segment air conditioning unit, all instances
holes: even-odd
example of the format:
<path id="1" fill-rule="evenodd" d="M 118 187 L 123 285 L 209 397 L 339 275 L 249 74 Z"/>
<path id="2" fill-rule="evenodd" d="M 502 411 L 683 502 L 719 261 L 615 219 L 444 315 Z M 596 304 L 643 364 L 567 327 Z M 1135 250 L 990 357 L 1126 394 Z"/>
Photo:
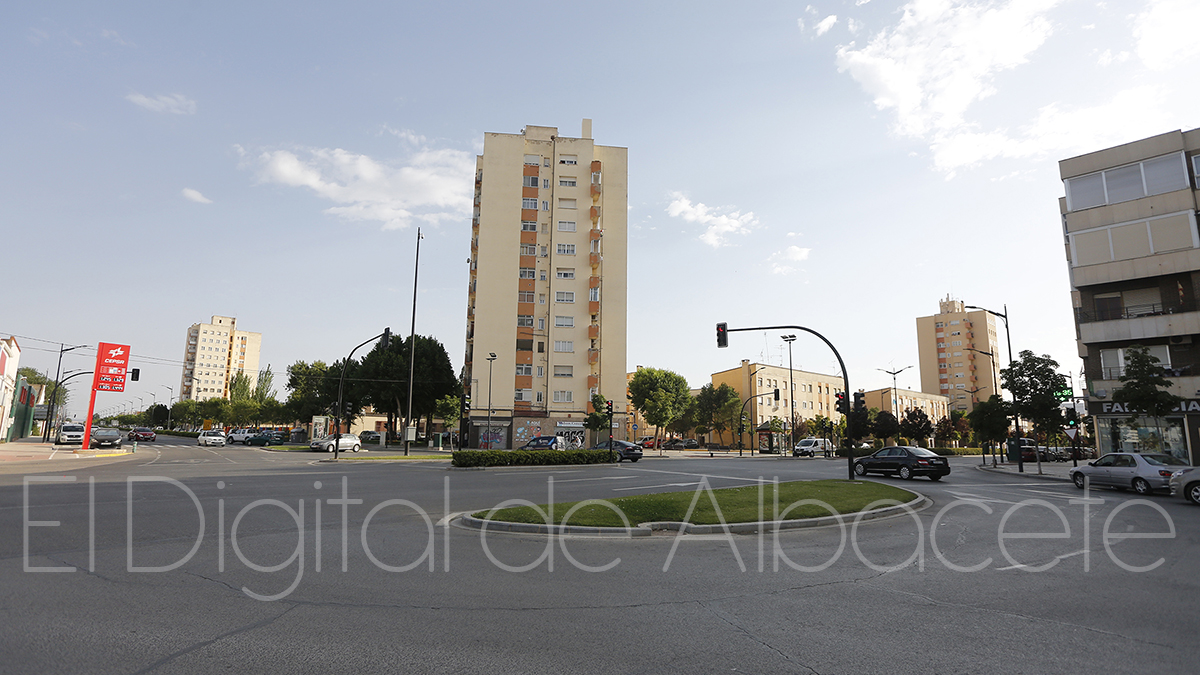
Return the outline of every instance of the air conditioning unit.
<path id="1" fill-rule="evenodd" d="M 1183 345 L 1192 344 L 1193 339 L 1191 335 L 1184 335 L 1180 336 L 1169 336 L 1169 344 L 1174 345 Z"/>

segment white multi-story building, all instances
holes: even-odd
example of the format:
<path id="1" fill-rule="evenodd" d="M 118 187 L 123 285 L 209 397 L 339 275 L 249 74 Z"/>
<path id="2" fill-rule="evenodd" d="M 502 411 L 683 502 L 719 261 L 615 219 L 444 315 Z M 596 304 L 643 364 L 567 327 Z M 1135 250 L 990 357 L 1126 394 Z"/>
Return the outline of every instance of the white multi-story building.
<path id="1" fill-rule="evenodd" d="M 1007 361 L 1007 354 L 1000 351 L 995 319 L 987 310 L 966 305 L 949 297 L 939 302 L 939 314 L 916 318 L 921 392 L 949 397 L 950 409 L 968 413 L 980 402 L 1000 393 L 1000 366 Z M 897 403 L 898 410 L 903 414 L 904 408 Z"/>
<path id="2" fill-rule="evenodd" d="M 477 158 L 472 227 L 464 386 L 472 401 L 470 443 L 475 447 L 516 447 L 537 435 L 561 435 L 571 444 L 584 441 L 584 426 L 592 393 L 599 393 L 622 410 L 626 399 L 627 194 L 627 148 L 596 145 L 591 138 L 591 120 L 584 120 L 581 138 L 561 137 L 555 127 L 528 126 L 519 134 L 486 133 L 483 154 Z"/>
<path id="3" fill-rule="evenodd" d="M 188 329 L 185 347 L 183 372 L 180 385 L 181 399 L 205 400 L 211 398 L 228 398 L 230 381 L 237 373 L 244 373 L 250 380 L 251 388 L 257 384 L 262 333 L 236 330 L 236 318 L 214 315 L 210 323 L 194 324 Z"/>

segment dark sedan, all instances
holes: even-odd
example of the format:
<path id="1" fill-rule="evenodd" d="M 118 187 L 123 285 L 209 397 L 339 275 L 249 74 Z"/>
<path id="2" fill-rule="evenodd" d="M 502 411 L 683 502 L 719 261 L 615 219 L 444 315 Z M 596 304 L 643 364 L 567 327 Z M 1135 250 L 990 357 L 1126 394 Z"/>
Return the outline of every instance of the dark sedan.
<path id="1" fill-rule="evenodd" d="M 856 460 L 854 467 L 855 473 L 861 477 L 871 473 L 880 473 L 893 474 L 905 480 L 911 479 L 916 476 L 926 476 L 935 481 L 950 473 L 951 469 L 946 459 L 927 449 L 910 446 L 893 446 L 884 448 L 871 455 Z"/>
<path id="2" fill-rule="evenodd" d="M 114 428 L 99 428 L 93 430 L 90 439 L 90 448 L 96 448 L 113 447 L 113 448 L 121 449 L 123 439 L 119 430 Z"/>
<path id="3" fill-rule="evenodd" d="M 611 440 L 611 450 L 614 452 L 616 461 L 620 462 L 627 459 L 632 462 L 636 462 L 643 457 L 643 449 L 637 444 L 621 440 Z M 610 450 L 610 441 L 605 440 L 590 449 L 594 450 Z"/>
<path id="4" fill-rule="evenodd" d="M 273 430 L 262 430 L 246 439 L 245 444 L 255 446 L 268 446 L 281 443 L 279 438 Z"/>
<path id="5" fill-rule="evenodd" d="M 132 441 L 156 441 L 156 433 L 151 429 L 144 427 L 138 427 L 130 431 L 127 438 Z"/>

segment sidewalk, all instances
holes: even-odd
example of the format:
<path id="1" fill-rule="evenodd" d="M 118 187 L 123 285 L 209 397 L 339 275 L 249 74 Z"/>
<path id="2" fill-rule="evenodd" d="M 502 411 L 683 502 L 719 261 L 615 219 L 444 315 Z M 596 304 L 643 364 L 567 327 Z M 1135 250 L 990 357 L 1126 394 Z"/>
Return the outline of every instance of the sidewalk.
<path id="1" fill-rule="evenodd" d="M 43 442 L 40 436 L 19 439 L 5 443 L 0 443 L 0 462 L 34 461 L 49 460 L 103 457 L 116 457 L 133 454 L 131 445 L 124 445 L 120 451 L 109 449 L 83 450 L 79 445 L 57 445 L 52 442 Z"/>
<path id="2" fill-rule="evenodd" d="M 976 467 L 985 470 L 997 473 L 1009 474 L 1017 476 L 1066 481 L 1070 481 L 1069 472 L 1076 465 L 1070 460 L 1063 462 L 1041 462 L 1041 474 L 1038 473 L 1038 466 L 1036 462 L 1024 462 L 1024 473 L 1018 472 L 1018 466 L 1016 462 L 1007 462 L 993 466 L 989 458 L 987 465 L 982 466 L 976 461 Z M 1078 464 L 1082 466 L 1086 465 L 1088 460 L 1081 459 Z"/>

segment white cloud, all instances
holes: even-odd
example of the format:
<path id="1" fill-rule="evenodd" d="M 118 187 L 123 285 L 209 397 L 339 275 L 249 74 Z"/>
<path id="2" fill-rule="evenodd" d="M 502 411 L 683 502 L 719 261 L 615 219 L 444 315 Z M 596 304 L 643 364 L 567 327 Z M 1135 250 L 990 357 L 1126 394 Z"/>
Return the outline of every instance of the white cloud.
<path id="1" fill-rule="evenodd" d="M 205 204 L 212 204 L 211 200 L 207 198 L 198 191 L 190 188 L 184 188 L 181 193 L 185 198 L 194 202 Z"/>
<path id="2" fill-rule="evenodd" d="M 1115 63 L 1122 63 L 1126 61 L 1130 58 L 1131 54 L 1127 51 L 1123 51 L 1113 54 L 1111 50 L 1107 49 L 1099 55 L 1097 60 L 1098 64 L 1105 67 Z"/>
<path id="3" fill-rule="evenodd" d="M 1200 22 L 1200 4 L 1193 0 L 1151 0 L 1146 10 L 1137 16 L 1132 33 L 1137 40 L 1137 54 L 1144 64 L 1153 70 L 1166 70 L 1182 64 L 1194 65 L 1195 60 L 1200 54 L 1200 42 L 1195 39 L 1195 28 Z"/>
<path id="4" fill-rule="evenodd" d="M 823 35 L 827 32 L 837 23 L 838 19 L 837 15 L 830 15 L 818 23 L 815 28 L 817 36 Z"/>
<path id="5" fill-rule="evenodd" d="M 101 31 L 101 36 L 123 46 L 137 46 L 132 43 L 125 41 L 116 31 L 105 29 Z"/>
<path id="6" fill-rule="evenodd" d="M 470 218 L 472 181 L 475 165 L 474 156 L 467 152 L 445 149 L 420 148 L 402 161 L 391 163 L 341 149 L 311 148 L 296 151 L 286 150 L 263 151 L 249 161 L 256 169 L 259 182 L 307 188 L 320 197 L 336 204 L 323 212 L 351 221 L 375 221 L 383 224 L 384 229 L 404 228 L 418 221 L 435 225 L 447 221 L 462 221 Z"/>
<path id="7" fill-rule="evenodd" d="M 135 93 L 126 96 L 125 98 L 135 104 L 148 110 L 155 112 L 177 114 L 195 114 L 197 107 L 196 102 L 181 94 L 161 95 L 151 98 L 141 94 Z"/>
<path id="8" fill-rule="evenodd" d="M 680 192 L 671 192 L 672 201 L 665 210 L 669 216 L 682 218 L 686 221 L 705 225 L 707 229 L 698 237 L 701 241 L 715 248 L 727 245 L 726 237 L 735 234 L 746 234 L 759 223 L 751 211 L 743 214 L 739 211 L 726 209 L 715 209 L 702 203 L 693 203 Z"/>
<path id="9" fill-rule="evenodd" d="M 786 275 L 796 271 L 797 267 L 793 263 L 802 262 L 808 260 L 812 249 L 795 246 L 790 246 L 785 249 L 775 253 L 770 256 L 771 270 L 773 274 L 777 274 Z"/>

